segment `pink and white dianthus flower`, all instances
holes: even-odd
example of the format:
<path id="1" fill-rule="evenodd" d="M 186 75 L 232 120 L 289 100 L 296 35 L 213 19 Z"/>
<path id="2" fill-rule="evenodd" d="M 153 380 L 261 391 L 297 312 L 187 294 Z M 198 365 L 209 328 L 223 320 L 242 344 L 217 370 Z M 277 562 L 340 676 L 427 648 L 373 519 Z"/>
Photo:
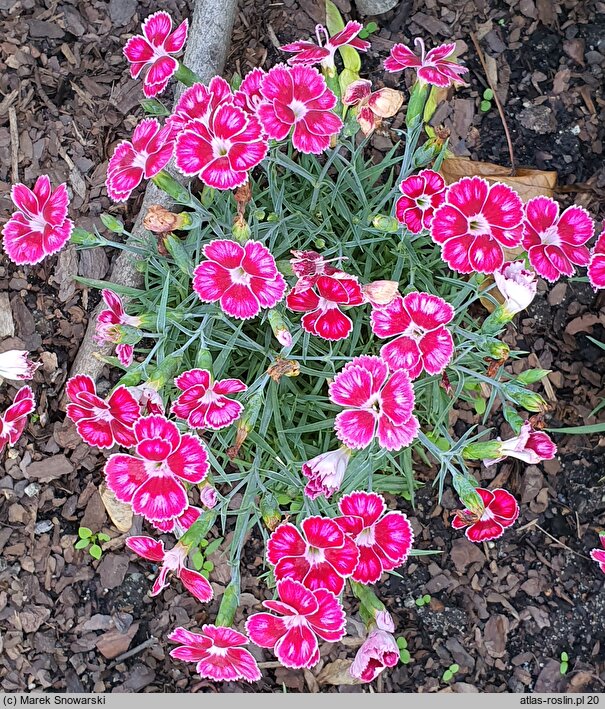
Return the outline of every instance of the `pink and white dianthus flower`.
<path id="1" fill-rule="evenodd" d="M 538 274 L 551 282 L 558 280 L 561 275 L 572 276 L 575 272 L 574 265 L 587 266 L 590 261 L 590 250 L 585 246 L 594 234 L 594 223 L 587 211 L 582 207 L 576 205 L 566 208 L 561 215 L 559 205 L 555 200 L 540 196 L 529 200 L 525 207 L 525 217 L 523 225 L 523 245 L 528 253 L 528 259 Z"/>
<path id="2" fill-rule="evenodd" d="M 248 682 L 254 682 L 261 679 L 261 674 L 254 656 L 243 647 L 248 644 L 249 640 L 245 635 L 231 628 L 206 624 L 202 626 L 201 633 L 192 632 L 182 627 L 177 628 L 167 637 L 170 641 L 182 644 L 170 652 L 171 657 L 188 662 L 196 662 L 196 671 L 204 678 L 216 681 L 229 681 L 244 680 Z"/>
<path id="3" fill-rule="evenodd" d="M 193 289 L 203 302 L 219 302 L 221 309 L 228 315 L 242 320 L 256 317 L 262 308 L 272 308 L 283 298 L 286 288 L 286 283 L 283 277 L 278 271 L 273 256 L 267 248 L 259 242 L 249 240 L 243 246 L 232 240 L 215 240 L 204 246 L 203 252 L 206 259 L 195 268 L 193 280 Z"/>
<path id="4" fill-rule="evenodd" d="M 482 501 L 482 509 L 471 510 L 471 509 L 457 510 L 452 521 L 452 527 L 457 530 L 466 528 L 465 535 L 470 541 L 477 543 L 496 539 L 502 536 L 506 528 L 510 527 L 516 520 L 519 514 L 519 506 L 516 500 L 508 491 L 499 488 L 492 490 L 481 488 L 475 488 Z"/>
<path id="5" fill-rule="evenodd" d="M 336 106 L 337 98 L 327 86 L 324 77 L 313 67 L 299 65 L 292 67 L 277 65 L 269 71 L 262 81 L 261 92 L 265 100 L 258 105 L 257 114 L 267 135 L 271 138 L 280 141 L 285 139 L 293 128 L 292 145 L 301 152 L 319 154 L 328 149 L 331 137 L 339 133 L 343 125 L 342 120 L 331 110 Z"/>
<path id="6" fill-rule="evenodd" d="M 549 436 L 542 431 L 535 431 L 529 421 L 525 421 L 518 435 L 512 438 L 500 442 L 500 454 L 498 458 L 483 460 L 484 464 L 489 467 L 501 461 L 507 457 L 511 457 L 516 458 L 530 465 L 534 465 L 544 460 L 549 460 L 553 459 L 557 451 L 557 447 Z"/>
<path id="7" fill-rule="evenodd" d="M 214 76 L 207 85 L 197 82 L 184 91 L 177 102 L 172 113 L 166 120 L 166 125 L 170 126 L 174 139 L 194 120 L 199 120 L 207 126 L 211 116 L 221 103 L 234 103 L 234 95 L 228 82 L 220 76 Z"/>
<path id="8" fill-rule="evenodd" d="M 494 272 L 493 276 L 497 287 L 504 298 L 502 308 L 506 315 L 510 317 L 526 309 L 532 302 L 537 292 L 537 277 L 535 272 L 526 268 L 523 259 L 512 262 L 505 262 L 502 267 Z"/>
<path id="9" fill-rule="evenodd" d="M 32 378 L 36 370 L 41 366 L 41 362 L 34 362 L 29 359 L 29 354 L 27 351 L 15 350 L 10 350 L 0 353 L 0 377 L 14 381 L 21 380 L 28 380 Z"/>
<path id="10" fill-rule="evenodd" d="M 205 185 L 222 190 L 232 189 L 245 183 L 248 179 L 248 172 L 262 161 L 269 148 L 258 119 L 232 103 L 222 103 L 213 112 L 206 123 L 197 119 L 190 122 L 177 136 L 175 150 L 175 164 L 182 173 L 189 176 L 197 175 Z"/>
<path id="11" fill-rule="evenodd" d="M 601 544 L 601 549 L 597 548 L 590 550 L 590 557 L 599 564 L 600 570 L 605 574 L 605 532 L 601 531 L 599 534 L 599 540 Z"/>
<path id="12" fill-rule="evenodd" d="M 307 313 L 301 319 L 302 327 L 306 332 L 330 341 L 336 341 L 344 339 L 349 335 L 353 328 L 353 321 L 340 310 L 340 306 L 348 307 L 362 305 L 365 301 L 364 295 L 360 285 L 355 277 L 343 274 L 342 279 L 330 276 L 319 276 L 316 281 L 314 287 L 303 290 L 294 289 L 286 296 L 286 305 L 291 311 Z"/>
<path id="13" fill-rule="evenodd" d="M 179 578 L 187 590 L 197 599 L 202 602 L 209 602 L 213 596 L 213 590 L 208 580 L 199 573 L 184 567 L 189 550 L 179 542 L 171 550 L 165 550 L 163 542 L 146 536 L 131 536 L 126 541 L 127 547 L 143 558 L 161 564 L 159 574 L 153 585 L 150 596 L 156 596 L 169 585 L 168 574 L 172 572 Z"/>
<path id="14" fill-rule="evenodd" d="M 187 493 L 184 484 L 199 484 L 206 476 L 209 469 L 207 453 L 200 439 L 188 433 L 182 434 L 174 423 L 159 414 L 138 419 L 133 428 L 136 441 L 135 455 L 115 454 L 108 459 L 105 468 L 107 486 L 121 502 L 131 504 L 134 512 L 154 521 L 161 521 L 180 516 L 188 507 Z"/>
<path id="15" fill-rule="evenodd" d="M 163 400 L 157 389 L 144 381 L 141 385 L 126 387 L 138 403 L 142 417 L 153 414 L 157 414 L 164 415 L 165 409 Z"/>
<path id="16" fill-rule="evenodd" d="M 355 357 L 338 373 L 329 387 L 330 402 L 345 407 L 345 411 L 339 413 L 335 420 L 335 430 L 337 437 L 351 449 L 364 449 L 376 438 L 380 446 L 388 450 L 398 450 L 410 444 L 419 432 L 419 422 L 413 414 L 415 400 L 413 387 L 407 370 L 400 370 L 390 373 L 387 363 L 378 356 L 364 356 Z"/>
<path id="17" fill-rule="evenodd" d="M 238 89 L 234 93 L 234 103 L 245 111 L 250 114 L 255 115 L 258 107 L 263 99 L 261 89 L 262 79 L 266 76 L 266 72 L 260 68 L 255 68 L 246 75 Z"/>
<path id="18" fill-rule="evenodd" d="M 388 57 L 384 62 L 384 68 L 390 72 L 398 72 L 408 68 L 413 68 L 417 70 L 417 76 L 419 81 L 443 88 L 458 84 L 464 84 L 461 76 L 469 70 L 452 59 L 456 49 L 456 43 L 443 44 L 426 52 L 424 43 L 421 38 L 416 38 L 414 44 L 422 49 L 420 58 L 408 47 L 400 43 L 393 46 Z"/>
<path id="19" fill-rule="evenodd" d="M 326 260 L 320 253 L 310 250 L 291 250 L 292 257 L 289 261 L 294 273 L 298 278 L 297 282 L 293 288 L 294 293 L 314 287 L 317 281 L 320 276 L 333 276 L 336 278 L 350 278 L 350 276 L 331 264 L 332 261 L 339 261 L 340 257 Z"/>
<path id="20" fill-rule="evenodd" d="M 109 162 L 107 170 L 106 187 L 109 197 L 114 201 L 118 202 L 127 200 L 135 188 L 145 179 L 149 179 L 159 173 L 166 165 L 172 156 L 174 145 L 173 133 L 172 128 L 168 125 L 161 126 L 158 120 L 154 118 L 148 118 L 141 121 L 134 129 L 131 141 L 124 140 L 117 145 Z"/>
<path id="21" fill-rule="evenodd" d="M 356 118 L 364 135 L 367 136 L 380 127 L 383 119 L 395 116 L 402 106 L 403 100 L 403 94 L 399 91 L 385 87 L 372 92 L 371 81 L 363 79 L 358 79 L 347 86 L 342 98 L 343 106 L 357 106 Z"/>
<path id="22" fill-rule="evenodd" d="M 291 523 L 281 523 L 267 541 L 267 559 L 274 567 L 275 579 L 291 578 L 302 583 L 311 590 L 326 589 L 337 595 L 343 590 L 346 578 L 352 574 L 359 558 L 359 553 L 354 543 L 349 539 L 332 519 L 315 516 L 304 519 L 301 524 L 302 533 Z"/>
<path id="23" fill-rule="evenodd" d="M 399 661 L 400 651 L 394 637 L 390 632 L 374 627 L 369 633 L 365 641 L 359 649 L 349 670 L 350 675 L 364 682 L 371 682 L 387 667 L 395 667 Z"/>
<path id="24" fill-rule="evenodd" d="M 211 484 L 207 483 L 201 487 L 199 492 L 200 496 L 200 500 L 206 507 L 210 509 L 215 507 L 218 501 L 218 495 L 216 489 Z"/>
<path id="25" fill-rule="evenodd" d="M 465 177 L 447 187 L 445 201 L 435 212 L 430 229 L 432 240 L 442 246 L 442 258 L 452 269 L 461 273 L 476 272 L 490 274 L 504 265 L 504 248 L 511 249 L 521 244 L 522 234 L 523 206 L 519 196 L 513 189 L 501 183 L 491 184 L 481 177 Z"/>
<path id="26" fill-rule="evenodd" d="M 333 520 L 355 544 L 359 551 L 359 560 L 352 574 L 353 580 L 363 584 L 371 584 L 377 582 L 384 571 L 391 571 L 405 562 L 412 548 L 414 537 L 412 527 L 405 514 L 398 511 L 388 511 L 383 497 L 376 493 L 356 491 L 342 497 L 338 504 L 342 516 Z"/>
<path id="27" fill-rule="evenodd" d="M 281 50 L 296 55 L 286 60 L 290 66 L 300 65 L 309 66 L 317 64 L 328 70 L 335 70 L 334 56 L 338 48 L 344 46 L 350 46 L 361 52 L 366 52 L 371 46 L 369 42 L 358 37 L 364 26 L 360 23 L 350 20 L 341 31 L 330 37 L 325 27 L 319 23 L 315 28 L 317 44 L 310 41 L 300 40 L 280 47 Z"/>
<path id="28" fill-rule="evenodd" d="M 592 252 L 590 262 L 588 266 L 588 277 L 591 284 L 595 290 L 605 288 L 605 230 L 599 237 Z"/>
<path id="29" fill-rule="evenodd" d="M 424 371 L 431 375 L 440 374 L 450 362 L 454 352 L 454 344 L 452 336 L 446 326 L 453 318 L 455 313 L 453 307 L 440 297 L 428 293 L 412 292 L 403 297 L 399 296 L 385 306 L 373 308 L 371 319 L 372 332 L 380 338 L 397 337 L 381 348 L 381 356 L 392 370 L 406 369 L 411 379 L 415 379 Z"/>
<path id="30" fill-rule="evenodd" d="M 246 622 L 246 630 L 253 643 L 264 648 L 271 648 L 282 665 L 292 669 L 313 667 L 320 659 L 318 637 L 327 642 L 338 642 L 345 634 L 346 615 L 335 594 L 323 588 L 312 591 L 299 582 L 291 579 L 285 579 L 277 582 L 277 591 L 279 600 L 264 601 L 262 605 L 279 615 L 264 612 L 252 614 Z"/>
<path id="31" fill-rule="evenodd" d="M 237 420 L 241 415 L 244 407 L 241 403 L 230 398 L 226 395 L 246 391 L 247 387 L 240 379 L 229 379 L 212 381 L 211 373 L 204 369 L 191 369 L 179 375 L 175 380 L 176 387 L 182 392 L 172 406 L 171 411 L 177 417 L 186 420 L 190 427 L 217 430 L 227 427 Z"/>
<path id="32" fill-rule="evenodd" d="M 27 422 L 27 416 L 35 410 L 36 403 L 32 389 L 27 385 L 19 389 L 12 402 L 0 417 L 0 453 L 8 443 L 13 447 L 23 433 Z"/>
<path id="33" fill-rule="evenodd" d="M 187 39 L 188 27 L 187 18 L 172 32 L 173 20 L 167 12 L 161 11 L 148 16 L 144 21 L 142 27 L 143 34 L 133 36 L 126 44 L 123 50 L 125 56 L 131 64 L 130 71 L 132 78 L 137 78 L 146 67 L 148 68 L 143 79 L 143 90 L 146 97 L 150 98 L 156 96 L 164 91 L 169 80 L 178 69 L 179 64 L 172 54 L 178 54 L 183 48 Z"/>
<path id="34" fill-rule="evenodd" d="M 108 289 L 102 289 L 102 296 L 107 308 L 101 311 L 97 319 L 95 337 L 96 341 L 101 344 L 107 342 L 115 342 L 115 339 L 107 325 L 123 325 L 138 328 L 141 324 L 141 319 L 137 317 L 127 315 L 124 308 L 122 300 L 119 295 Z M 121 364 L 127 367 L 132 364 L 134 356 L 134 348 L 132 344 L 120 343 L 116 347 L 116 354 Z"/>
<path id="35" fill-rule="evenodd" d="M 59 251 L 70 239 L 74 226 L 73 222 L 68 218 L 69 197 L 65 183 L 61 184 L 53 192 L 49 176 L 43 175 L 36 180 L 33 190 L 20 183 L 13 185 L 11 192 L 11 199 L 17 208 L 3 228 L 3 245 L 8 256 L 15 264 L 37 264 L 46 257 Z"/>
<path id="36" fill-rule="evenodd" d="M 79 435 L 89 445 L 104 449 L 110 448 L 117 444 L 126 447 L 135 445 L 134 424 L 140 417 L 140 409 L 138 403 L 125 386 L 118 386 L 106 400 L 97 395 L 94 381 L 88 375 L 76 375 L 66 383 L 66 393 L 70 401 L 66 408 L 67 417 L 74 422 Z"/>
<path id="37" fill-rule="evenodd" d="M 182 514 L 177 517 L 171 518 L 164 520 L 150 520 L 153 527 L 164 533 L 173 533 L 179 539 L 192 525 L 198 519 L 202 512 L 201 508 L 189 505 Z"/>
<path id="38" fill-rule="evenodd" d="M 417 234 L 430 228 L 435 211 L 443 202 L 445 198 L 445 181 L 439 173 L 429 169 L 423 169 L 415 175 L 411 175 L 400 183 L 399 188 L 403 196 L 396 201 L 396 217 L 399 222 L 405 225 L 410 232 Z"/>
<path id="39" fill-rule="evenodd" d="M 326 499 L 339 490 L 351 456 L 351 451 L 342 445 L 339 449 L 320 454 L 302 465 L 302 474 L 309 480 L 304 489 L 304 494 L 312 500 L 323 495 Z"/>

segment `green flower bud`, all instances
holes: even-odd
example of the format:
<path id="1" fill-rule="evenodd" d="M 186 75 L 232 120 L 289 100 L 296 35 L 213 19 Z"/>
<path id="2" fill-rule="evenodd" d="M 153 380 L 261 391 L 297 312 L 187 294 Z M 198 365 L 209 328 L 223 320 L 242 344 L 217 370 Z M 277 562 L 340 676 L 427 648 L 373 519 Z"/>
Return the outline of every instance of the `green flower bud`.
<path id="1" fill-rule="evenodd" d="M 158 174 L 151 178 L 153 183 L 172 198 L 176 202 L 184 205 L 188 205 L 192 202 L 190 192 L 165 170 L 161 170 Z"/>
<path id="2" fill-rule="evenodd" d="M 272 532 L 279 526 L 282 518 L 282 514 L 277 500 L 273 494 L 267 491 L 262 497 L 260 501 L 260 510 L 263 521 L 267 528 Z"/>
<path id="3" fill-rule="evenodd" d="M 513 402 L 527 411 L 536 413 L 545 411 L 547 406 L 545 400 L 537 393 L 521 389 L 509 384 L 506 387 L 506 392 Z"/>
<path id="4" fill-rule="evenodd" d="M 428 84 L 417 81 L 412 88 L 406 115 L 406 125 L 409 127 L 421 120 L 429 91 Z"/>
<path id="5" fill-rule="evenodd" d="M 212 369 L 213 361 L 212 356 L 210 352 L 207 348 L 200 348 L 197 354 L 195 363 L 195 367 L 200 369 L 204 369 L 212 373 Z"/>
<path id="6" fill-rule="evenodd" d="M 196 83 L 201 83 L 201 78 L 194 72 L 187 67 L 180 61 L 178 67 L 174 75 L 175 78 L 186 86 L 189 87 L 193 86 Z"/>
<path id="7" fill-rule="evenodd" d="M 191 276 L 193 272 L 193 264 L 191 258 L 180 239 L 170 232 L 163 237 L 163 242 L 166 249 L 174 261 L 181 272 L 188 276 Z"/>
<path id="8" fill-rule="evenodd" d="M 159 391 L 169 380 L 172 380 L 179 370 L 181 363 L 182 355 L 171 354 L 167 357 L 151 372 L 147 382 L 149 386 L 154 388 Z"/>
<path id="9" fill-rule="evenodd" d="M 109 214 L 104 213 L 99 216 L 104 226 L 109 230 L 114 233 L 120 234 L 124 232 L 124 225 L 120 220 Z"/>
<path id="10" fill-rule="evenodd" d="M 376 229 L 385 233 L 396 233 L 400 229 L 400 225 L 398 221 L 393 217 L 388 216 L 384 215 L 377 215 L 372 219 L 372 224 Z"/>
<path id="11" fill-rule="evenodd" d="M 463 448 L 462 454 L 465 459 L 470 460 L 474 460 L 493 459 L 501 456 L 501 449 L 502 443 L 499 441 L 486 441 L 484 442 L 477 442 L 469 444 Z"/>

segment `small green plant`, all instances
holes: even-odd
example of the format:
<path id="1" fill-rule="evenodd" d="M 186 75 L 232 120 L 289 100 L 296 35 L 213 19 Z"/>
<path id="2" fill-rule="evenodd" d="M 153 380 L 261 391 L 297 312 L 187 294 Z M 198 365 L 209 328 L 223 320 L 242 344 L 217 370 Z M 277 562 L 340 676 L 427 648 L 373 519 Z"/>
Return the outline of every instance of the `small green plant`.
<path id="1" fill-rule="evenodd" d="M 567 652 L 563 651 L 560 655 L 560 673 L 561 675 L 565 675 L 567 673 L 569 665 L 569 657 Z"/>
<path id="2" fill-rule="evenodd" d="M 363 39 L 367 39 L 371 34 L 376 32 L 379 28 L 376 22 L 371 21 L 363 28 L 359 34 L 359 37 Z"/>
<path id="3" fill-rule="evenodd" d="M 223 538 L 219 538 L 209 542 L 204 539 L 200 542 L 200 545 L 197 550 L 193 553 L 191 557 L 194 568 L 207 578 L 214 568 L 214 563 L 206 558 L 216 551 L 219 547 L 223 540 Z"/>
<path id="4" fill-rule="evenodd" d="M 398 647 L 400 651 L 400 659 L 403 664 L 407 664 L 411 662 L 411 655 L 407 647 L 407 641 L 404 636 L 399 636 L 396 641 Z"/>
<path id="5" fill-rule="evenodd" d="M 101 558 L 102 554 L 102 549 L 101 544 L 109 541 L 110 537 L 106 534 L 101 532 L 97 533 L 93 533 L 92 530 L 86 527 L 80 527 L 78 530 L 78 535 L 79 539 L 75 544 L 75 549 L 87 549 L 90 556 L 97 560 Z"/>
<path id="6" fill-rule="evenodd" d="M 429 594 L 425 594 L 425 595 L 418 597 L 415 601 L 415 602 L 418 607 L 422 607 L 429 604 L 431 600 L 431 596 Z"/>
<path id="7" fill-rule="evenodd" d="M 482 100 L 480 104 L 480 110 L 485 113 L 490 111 L 492 107 L 492 101 L 494 97 L 493 91 L 489 87 L 483 91 Z"/>
<path id="8" fill-rule="evenodd" d="M 459 672 L 460 668 L 458 664 L 454 663 L 446 670 L 444 672 L 442 676 L 442 681 L 446 682 L 450 682 L 457 672 Z"/>

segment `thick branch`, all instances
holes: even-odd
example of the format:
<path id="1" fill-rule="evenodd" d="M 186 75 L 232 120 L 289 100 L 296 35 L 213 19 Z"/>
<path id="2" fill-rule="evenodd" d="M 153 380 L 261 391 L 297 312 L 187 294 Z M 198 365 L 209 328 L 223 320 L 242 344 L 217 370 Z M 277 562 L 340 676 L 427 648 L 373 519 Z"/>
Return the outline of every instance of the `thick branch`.
<path id="1" fill-rule="evenodd" d="M 183 63 L 199 76 L 202 82 L 207 83 L 214 75 L 221 74 L 226 62 L 237 4 L 237 0 L 194 0 L 194 9 Z M 91 314 L 86 332 L 71 370 L 71 376 L 78 374 L 87 374 L 96 380 L 103 370 L 103 362 L 96 357 L 95 353 L 107 355 L 111 353 L 111 347 L 99 345 L 94 342 L 96 320 L 102 305 Z M 132 253 L 123 250 L 115 261 L 108 281 L 137 288 L 143 284 L 142 274 L 135 269 L 136 260 Z M 150 181 L 146 189 L 144 200 L 132 231 L 131 239 L 140 238 L 144 233 L 142 221 L 150 205 L 159 204 L 170 209 L 173 205 L 170 198 Z M 169 167 L 167 168 L 182 185 L 189 180 Z"/>

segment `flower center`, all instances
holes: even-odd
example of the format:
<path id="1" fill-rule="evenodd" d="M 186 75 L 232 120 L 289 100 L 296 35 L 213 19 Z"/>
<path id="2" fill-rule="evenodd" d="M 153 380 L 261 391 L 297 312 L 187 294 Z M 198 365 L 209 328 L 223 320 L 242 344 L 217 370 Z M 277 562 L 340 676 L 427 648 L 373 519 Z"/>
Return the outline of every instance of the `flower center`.
<path id="1" fill-rule="evenodd" d="M 42 214 L 40 214 L 35 217 L 29 219 L 29 223 L 32 231 L 39 232 L 44 232 L 47 223 L 44 218 Z"/>
<path id="2" fill-rule="evenodd" d="M 136 168 L 145 169 L 146 163 L 148 156 L 146 152 L 139 152 L 135 157 L 131 165 Z"/>
<path id="3" fill-rule="evenodd" d="M 93 410 L 96 420 L 99 420 L 109 422 L 113 421 L 113 417 L 109 409 L 102 408 L 98 407 L 94 407 Z"/>
<path id="4" fill-rule="evenodd" d="M 216 137 L 212 141 L 212 146 L 213 154 L 215 158 L 219 158 L 227 156 L 231 147 L 230 141 Z"/>
<path id="5" fill-rule="evenodd" d="M 403 334 L 417 342 L 426 334 L 426 330 L 415 323 L 413 321 L 408 327 Z"/>
<path id="6" fill-rule="evenodd" d="M 555 224 L 549 227 L 541 236 L 542 245 L 553 245 L 560 246 L 560 238 L 558 230 Z"/>
<path id="7" fill-rule="evenodd" d="M 296 121 L 300 120 L 306 115 L 307 111 L 307 107 L 303 102 L 296 99 L 293 99 L 289 106 L 293 113 Z"/>
<path id="8" fill-rule="evenodd" d="M 491 229 L 489 224 L 487 220 L 484 215 L 480 213 L 468 219 L 468 228 L 469 234 L 475 236 L 487 234 L 491 234 Z"/>
<path id="9" fill-rule="evenodd" d="M 420 195 L 416 200 L 416 206 L 422 210 L 424 211 L 430 207 L 430 201 L 428 197 L 424 195 Z"/>
<path id="10" fill-rule="evenodd" d="M 355 541 L 358 546 L 363 546 L 368 547 L 374 545 L 375 541 L 375 535 L 373 526 L 362 529 Z"/>
<path id="11" fill-rule="evenodd" d="M 325 550 L 311 546 L 309 546 L 306 551 L 305 556 L 306 560 L 312 565 L 319 564 L 325 561 Z"/>
<path id="12" fill-rule="evenodd" d="M 381 412 L 381 405 L 380 392 L 372 395 L 366 404 L 364 408 L 365 408 L 378 416 Z"/>
<path id="13" fill-rule="evenodd" d="M 251 276 L 243 269 L 244 268 L 240 266 L 230 270 L 230 274 L 232 283 L 236 284 L 240 284 L 248 286 L 250 284 Z"/>

